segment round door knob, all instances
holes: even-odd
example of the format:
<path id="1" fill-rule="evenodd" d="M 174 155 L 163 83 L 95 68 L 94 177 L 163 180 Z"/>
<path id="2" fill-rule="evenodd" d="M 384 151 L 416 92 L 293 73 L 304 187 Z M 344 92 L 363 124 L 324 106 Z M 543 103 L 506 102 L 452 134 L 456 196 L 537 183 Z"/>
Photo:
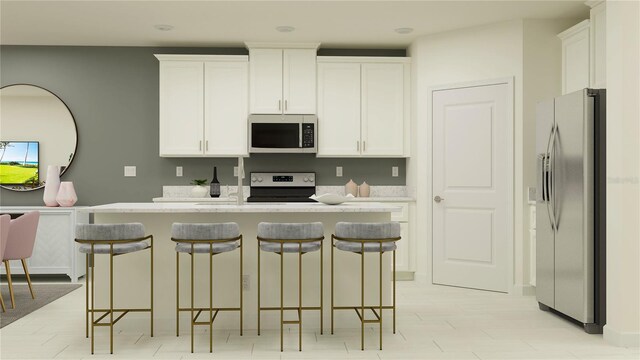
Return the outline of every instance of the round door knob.
<path id="1" fill-rule="evenodd" d="M 444 198 L 439 197 L 441 196 L 436 196 L 435 195 L 434 200 L 437 203 L 441 203 L 439 202 L 444 201 Z"/>

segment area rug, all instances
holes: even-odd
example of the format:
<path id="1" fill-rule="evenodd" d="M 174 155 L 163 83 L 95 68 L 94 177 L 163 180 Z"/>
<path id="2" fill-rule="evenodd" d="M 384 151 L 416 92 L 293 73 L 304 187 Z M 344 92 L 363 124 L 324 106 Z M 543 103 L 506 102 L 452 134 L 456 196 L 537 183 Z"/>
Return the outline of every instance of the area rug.
<path id="1" fill-rule="evenodd" d="M 34 311 L 44 306 L 81 287 L 81 284 L 32 284 L 36 299 L 32 299 L 27 284 L 13 284 L 15 302 L 16 304 L 15 309 L 11 309 L 11 303 L 9 295 L 8 285 L 4 283 L 0 286 L 2 295 L 6 308 L 6 312 L 0 312 L 0 328 L 4 327 Z"/>

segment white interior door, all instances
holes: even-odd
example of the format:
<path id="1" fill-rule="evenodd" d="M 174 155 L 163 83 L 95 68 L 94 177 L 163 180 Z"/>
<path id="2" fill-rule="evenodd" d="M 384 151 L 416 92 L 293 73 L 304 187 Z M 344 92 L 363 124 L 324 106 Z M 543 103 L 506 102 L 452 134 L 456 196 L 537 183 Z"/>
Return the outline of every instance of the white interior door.
<path id="1" fill-rule="evenodd" d="M 506 83 L 439 90 L 432 93 L 433 130 L 433 283 L 505 292 L 508 292 L 510 252 L 512 241 L 512 158 L 512 84 Z"/>

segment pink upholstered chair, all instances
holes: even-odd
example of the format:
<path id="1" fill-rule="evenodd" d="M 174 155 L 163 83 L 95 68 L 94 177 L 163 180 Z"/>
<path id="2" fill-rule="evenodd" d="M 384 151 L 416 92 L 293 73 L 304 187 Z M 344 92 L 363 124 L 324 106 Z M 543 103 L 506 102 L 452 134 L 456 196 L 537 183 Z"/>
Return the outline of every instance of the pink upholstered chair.
<path id="1" fill-rule="evenodd" d="M 25 260 L 32 256 L 40 214 L 38 211 L 32 211 L 10 221 L 9 232 L 4 253 L 2 258 L 6 269 L 12 308 L 15 308 L 15 303 L 10 270 L 9 260 L 21 260 L 32 298 L 35 299 L 30 278 Z"/>
<path id="2" fill-rule="evenodd" d="M 10 223 L 10 215 L 1 215 L 0 218 L 0 258 L 3 258 L 8 236 L 9 229 Z M 3 312 L 7 311 L 6 310 L 4 302 L 0 292 L 0 304 Z"/>

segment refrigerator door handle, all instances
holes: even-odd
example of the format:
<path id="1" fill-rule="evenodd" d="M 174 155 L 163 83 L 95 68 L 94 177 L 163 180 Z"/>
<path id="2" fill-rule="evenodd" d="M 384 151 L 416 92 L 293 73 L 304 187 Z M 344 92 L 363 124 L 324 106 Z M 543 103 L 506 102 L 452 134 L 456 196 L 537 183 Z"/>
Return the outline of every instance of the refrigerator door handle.
<path id="1" fill-rule="evenodd" d="M 553 170 L 551 169 L 552 165 L 552 160 L 550 152 L 551 152 L 550 148 L 555 141 L 555 124 L 554 124 L 549 135 L 548 141 L 546 149 L 546 153 L 544 157 L 544 163 L 543 172 L 544 176 L 543 183 L 543 197 L 546 192 L 546 199 L 545 203 L 547 208 L 547 213 L 552 230 L 555 231 L 555 216 L 553 206 L 551 196 L 551 189 L 550 184 L 552 180 Z"/>
<path id="2" fill-rule="evenodd" d="M 547 191 L 547 195 L 550 201 L 549 201 L 551 210 L 552 228 L 555 231 L 557 231 L 558 227 L 556 212 L 556 206 L 555 199 L 556 201 L 555 184 L 555 148 L 558 130 L 558 126 L 554 124 L 552 132 L 551 148 L 549 154 L 549 159 L 550 165 L 549 170 L 550 172 L 549 177 L 549 181 Z"/>

